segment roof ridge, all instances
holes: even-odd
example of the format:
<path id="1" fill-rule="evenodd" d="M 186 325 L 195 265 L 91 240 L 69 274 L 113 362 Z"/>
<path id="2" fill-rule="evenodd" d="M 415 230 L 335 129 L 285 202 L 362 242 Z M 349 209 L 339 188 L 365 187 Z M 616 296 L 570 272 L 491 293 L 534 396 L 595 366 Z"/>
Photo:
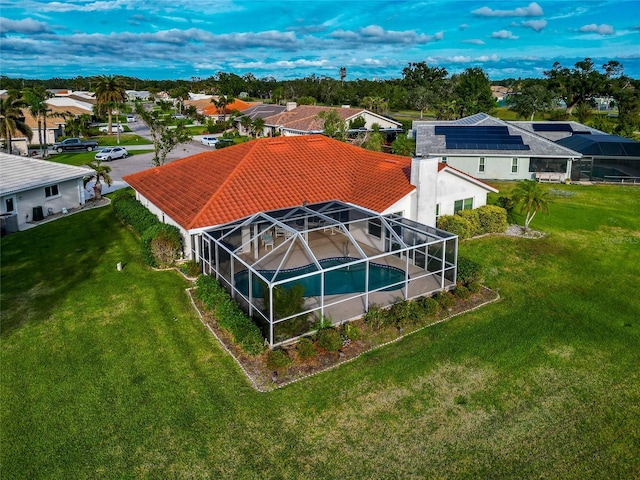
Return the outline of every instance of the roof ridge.
<path id="1" fill-rule="evenodd" d="M 259 142 L 259 138 L 254 140 L 240 145 L 239 146 L 252 144 L 246 153 L 242 157 L 242 158 L 235 166 L 233 170 L 219 186 L 209 199 L 192 219 L 187 228 L 188 229 L 193 228 L 194 224 L 206 210 L 209 206 L 220 194 L 224 189 L 225 186 L 230 183 L 237 176 L 237 172 L 240 171 L 240 167 L 246 162 L 249 155 L 257 146 Z M 233 146 L 221 151 L 228 154 L 229 148 L 233 148 Z M 191 157 L 186 157 L 187 159 Z"/>
<path id="2" fill-rule="evenodd" d="M 531 135 L 542 140 L 546 143 L 551 144 L 555 147 L 558 147 L 562 149 L 577 155 L 582 156 L 580 153 L 563 146 L 554 141 L 550 140 L 547 138 L 534 132 L 528 130 L 517 125 L 514 125 L 506 121 L 498 119 L 506 125 L 526 134 Z"/>

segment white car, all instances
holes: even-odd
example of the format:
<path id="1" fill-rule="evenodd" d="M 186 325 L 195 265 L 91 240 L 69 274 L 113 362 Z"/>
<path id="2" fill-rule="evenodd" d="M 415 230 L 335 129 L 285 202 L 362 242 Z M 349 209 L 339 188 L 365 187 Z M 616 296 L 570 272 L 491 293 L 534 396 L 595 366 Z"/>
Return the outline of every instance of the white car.
<path id="1" fill-rule="evenodd" d="M 126 118 L 128 123 L 136 122 L 137 120 L 135 116 L 131 114 L 132 115 L 127 115 L 127 117 Z"/>
<path id="2" fill-rule="evenodd" d="M 212 136 L 204 136 L 201 140 L 201 144 L 211 147 L 216 147 L 219 141 L 216 137 Z"/>
<path id="3" fill-rule="evenodd" d="M 110 161 L 121 158 L 125 158 L 128 156 L 128 152 L 125 147 L 108 147 L 103 149 L 94 156 L 96 160 Z"/>
<path id="4" fill-rule="evenodd" d="M 124 132 L 124 127 L 121 125 L 113 124 L 112 127 L 112 133 L 119 131 L 120 133 Z M 104 125 L 99 127 L 99 131 L 103 133 L 109 132 L 108 131 L 108 125 Z"/>

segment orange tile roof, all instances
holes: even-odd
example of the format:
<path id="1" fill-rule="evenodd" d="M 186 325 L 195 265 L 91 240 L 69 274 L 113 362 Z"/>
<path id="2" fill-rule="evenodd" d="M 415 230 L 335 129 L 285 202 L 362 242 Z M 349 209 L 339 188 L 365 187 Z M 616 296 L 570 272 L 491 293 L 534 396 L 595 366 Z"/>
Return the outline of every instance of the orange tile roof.
<path id="1" fill-rule="evenodd" d="M 235 110 L 240 111 L 245 110 L 253 105 L 238 99 L 234 99 L 233 102 L 229 103 L 225 108 L 225 113 L 228 114 Z M 203 114 L 208 115 L 219 115 L 218 110 L 214 104 L 211 103 L 203 108 Z"/>
<path id="2" fill-rule="evenodd" d="M 342 120 L 347 120 L 365 111 L 360 108 L 344 108 L 303 105 L 289 111 L 282 112 L 282 113 L 265 118 L 265 124 L 270 125 L 281 126 L 285 128 L 303 131 L 323 131 L 323 120 L 318 119 L 317 116 L 320 112 L 335 110 Z"/>
<path id="3" fill-rule="evenodd" d="M 410 183 L 411 158 L 369 151 L 319 135 L 295 137 L 262 138 L 223 149 L 202 153 L 124 177 L 125 181 L 184 228 L 189 229 L 219 225 L 263 211 L 300 205 L 305 201 L 312 203 L 336 199 L 381 212 L 415 189 Z"/>

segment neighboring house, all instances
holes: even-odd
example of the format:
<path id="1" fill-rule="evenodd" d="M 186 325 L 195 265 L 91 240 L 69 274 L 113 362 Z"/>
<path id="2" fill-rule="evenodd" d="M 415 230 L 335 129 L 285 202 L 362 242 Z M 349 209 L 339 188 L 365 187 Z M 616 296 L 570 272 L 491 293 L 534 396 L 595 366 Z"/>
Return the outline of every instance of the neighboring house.
<path id="1" fill-rule="evenodd" d="M 83 205 L 85 201 L 84 197 L 83 178 L 93 173 L 93 169 L 86 167 L 72 166 L 48 161 L 0 153 L 0 196 L 1 200 L 0 211 L 6 222 L 10 218 L 18 230 L 23 230 L 31 220 L 38 220 L 40 215 L 46 216 Z"/>
<path id="2" fill-rule="evenodd" d="M 227 104 L 225 108 L 224 115 L 224 120 L 227 120 L 231 114 L 235 111 L 239 112 L 248 109 L 251 105 L 251 104 L 238 99 L 233 99 L 233 101 Z M 203 108 L 202 113 L 207 116 L 213 117 L 218 121 L 222 115 L 218 110 L 218 108 L 213 103 L 209 102 L 209 105 Z"/>
<path id="3" fill-rule="evenodd" d="M 640 142 L 623 137 L 601 133 L 591 133 L 585 132 L 566 137 L 556 142 L 561 145 L 581 153 L 582 157 L 580 161 L 576 163 L 572 176 L 572 180 L 594 180 L 614 182 L 623 182 L 640 183 Z"/>
<path id="4" fill-rule="evenodd" d="M 523 127 L 514 122 L 507 122 L 482 113 L 452 121 L 413 121 L 412 135 L 416 141 L 416 152 L 418 156 L 442 156 L 442 162 L 479 179 L 519 180 L 541 178 L 563 181 L 571 175 L 573 161 L 581 158 L 580 153 L 568 148 Z"/>
<path id="5" fill-rule="evenodd" d="M 283 105 L 269 104 L 258 104 L 248 108 L 248 109 L 241 111 L 242 115 L 234 119 L 234 124 L 236 128 L 241 135 L 249 135 L 250 132 L 243 127 L 241 123 L 243 117 L 248 117 L 253 121 L 258 118 L 266 119 L 268 117 L 274 116 L 286 111 L 287 107 Z"/>
<path id="6" fill-rule="evenodd" d="M 491 86 L 491 90 L 493 98 L 500 104 L 504 104 L 505 99 L 506 100 L 507 96 L 511 94 L 510 89 L 506 87 L 497 85 L 498 86 Z"/>
<path id="7" fill-rule="evenodd" d="M 498 192 L 494 188 L 454 168 L 440 165 L 437 158 L 410 158 L 371 151 L 319 135 L 293 137 L 263 138 L 219 150 L 198 154 L 162 166 L 125 176 L 124 180 L 135 189 L 137 198 L 163 222 L 177 226 L 185 239 L 185 255 L 196 259 L 200 248 L 200 235 L 205 230 L 264 211 L 332 200 L 338 200 L 384 214 L 395 213 L 427 225 L 435 225 L 437 214 L 453 213 L 458 201 L 464 208 L 484 206 L 488 192 Z"/>
<path id="8" fill-rule="evenodd" d="M 128 99 L 131 100 L 141 100 L 145 101 L 150 99 L 152 94 L 148 91 L 126 90 L 126 94 Z"/>
<path id="9" fill-rule="evenodd" d="M 285 136 L 295 136 L 322 133 L 323 129 L 323 121 L 317 117 L 319 113 L 333 110 L 337 112 L 341 119 L 345 121 L 348 126 L 351 121 L 361 118 L 365 120 L 364 130 L 373 130 L 374 123 L 378 125 L 382 133 L 389 132 L 398 132 L 402 130 L 401 123 L 361 108 L 312 106 L 307 105 L 297 106 L 295 102 L 288 102 L 284 112 L 265 118 L 265 135 L 274 136 L 278 134 Z"/>

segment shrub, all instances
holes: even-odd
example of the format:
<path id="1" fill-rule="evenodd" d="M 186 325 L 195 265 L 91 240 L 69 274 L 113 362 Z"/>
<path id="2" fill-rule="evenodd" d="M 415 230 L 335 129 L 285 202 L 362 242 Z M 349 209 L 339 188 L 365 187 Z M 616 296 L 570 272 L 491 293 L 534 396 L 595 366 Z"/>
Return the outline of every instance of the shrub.
<path id="1" fill-rule="evenodd" d="M 441 229 L 458 236 L 461 240 L 471 237 L 472 227 L 468 220 L 458 215 L 442 215 L 437 220 L 437 228 Z"/>
<path id="2" fill-rule="evenodd" d="M 157 217 L 154 215 L 138 201 L 130 195 L 125 194 L 115 197 L 112 201 L 112 208 L 116 215 L 129 225 L 130 225 L 135 232 L 141 235 L 149 228 L 160 223 Z"/>
<path id="3" fill-rule="evenodd" d="M 202 271 L 202 265 L 198 262 L 191 260 L 182 263 L 179 268 L 182 273 L 189 277 L 197 277 Z"/>
<path id="4" fill-rule="evenodd" d="M 507 227 L 507 209 L 493 205 L 486 205 L 476 209 L 478 220 L 482 233 L 503 233 Z"/>
<path id="5" fill-rule="evenodd" d="M 380 328 L 385 325 L 387 318 L 387 314 L 379 305 L 373 304 L 370 305 L 368 310 L 363 316 L 365 323 L 374 329 L 378 330 Z"/>
<path id="6" fill-rule="evenodd" d="M 471 293 L 479 293 L 482 287 L 480 282 L 470 282 L 467 287 Z"/>
<path id="7" fill-rule="evenodd" d="M 308 338 L 301 338 L 298 342 L 296 349 L 298 354 L 302 360 L 313 358 L 317 355 L 317 350 L 312 340 Z"/>
<path id="8" fill-rule="evenodd" d="M 182 236 L 177 227 L 165 224 L 157 224 L 146 229 L 141 237 L 141 249 L 147 264 L 154 267 L 164 267 L 173 265 L 182 253 Z"/>
<path id="9" fill-rule="evenodd" d="M 433 298 L 429 297 L 426 297 L 420 300 L 421 307 L 425 315 L 430 316 L 436 316 L 440 309 L 440 304 Z"/>
<path id="10" fill-rule="evenodd" d="M 467 288 L 469 284 L 476 282 L 482 282 L 483 277 L 482 266 L 478 263 L 465 257 L 459 256 L 457 263 L 457 281 Z"/>
<path id="11" fill-rule="evenodd" d="M 332 328 L 330 329 L 326 329 L 320 330 L 317 334 L 317 341 L 319 346 L 324 349 L 328 351 L 338 351 L 342 345 L 342 340 L 338 331 Z"/>
<path id="12" fill-rule="evenodd" d="M 511 223 L 515 223 L 514 212 L 515 204 L 511 198 L 506 196 L 500 196 L 497 200 L 496 205 L 506 210 L 507 218 L 507 222 Z"/>
<path id="13" fill-rule="evenodd" d="M 482 230 L 477 209 L 473 209 L 471 210 L 462 210 L 456 213 L 457 215 L 467 220 L 470 226 L 469 237 L 472 237 L 486 233 Z"/>
<path id="14" fill-rule="evenodd" d="M 269 369 L 279 371 L 286 369 L 292 362 L 291 358 L 287 354 L 284 350 L 280 349 L 276 349 L 268 352 L 267 357 L 266 364 Z"/>
<path id="15" fill-rule="evenodd" d="M 352 323 L 348 322 L 344 324 L 343 325 L 342 330 L 342 334 L 347 338 L 353 341 L 354 341 L 360 338 L 360 331 L 357 326 Z"/>
<path id="16" fill-rule="evenodd" d="M 454 296 L 459 299 L 467 299 L 470 295 L 471 293 L 468 288 L 460 284 L 454 288 L 453 293 Z"/>
<path id="17" fill-rule="evenodd" d="M 215 317 L 220 327 L 228 331 L 232 336 L 233 341 L 237 344 L 247 353 L 252 355 L 256 355 L 262 352 L 264 348 L 264 340 L 257 325 L 248 317 L 242 311 L 236 302 L 234 302 L 224 288 L 214 279 L 207 275 L 201 275 L 196 282 L 197 290 L 195 296 L 203 302 L 205 306 Z"/>
<path id="18" fill-rule="evenodd" d="M 455 303 L 455 299 L 451 293 L 443 291 L 441 291 L 434 297 L 442 309 L 448 309 L 452 307 Z"/>
<path id="19" fill-rule="evenodd" d="M 416 302 L 405 300 L 395 304 L 390 308 L 389 313 L 392 322 L 397 326 L 401 326 L 413 323 L 418 320 L 420 315 L 419 306 Z"/>

